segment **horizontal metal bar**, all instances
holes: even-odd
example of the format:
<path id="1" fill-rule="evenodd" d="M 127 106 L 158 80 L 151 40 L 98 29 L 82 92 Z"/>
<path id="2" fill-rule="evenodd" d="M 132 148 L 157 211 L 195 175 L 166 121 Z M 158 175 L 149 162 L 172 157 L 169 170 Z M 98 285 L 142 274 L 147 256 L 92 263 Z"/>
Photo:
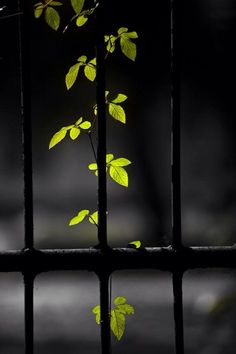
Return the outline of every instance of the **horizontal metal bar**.
<path id="1" fill-rule="evenodd" d="M 236 246 L 230 247 L 194 247 L 175 250 L 171 247 L 161 248 L 160 247 L 135 249 L 129 248 L 115 248 L 105 252 L 95 248 L 83 249 L 64 249 L 42 250 L 29 249 L 8 251 L 0 252 L 0 272 L 22 272 L 25 274 L 28 272 L 36 274 L 49 271 L 78 270 L 84 270 L 93 271 L 97 273 L 106 272 L 111 273 L 116 270 L 129 269 L 154 269 L 173 272 L 176 271 L 185 271 L 189 269 L 202 268 L 236 268 Z"/>

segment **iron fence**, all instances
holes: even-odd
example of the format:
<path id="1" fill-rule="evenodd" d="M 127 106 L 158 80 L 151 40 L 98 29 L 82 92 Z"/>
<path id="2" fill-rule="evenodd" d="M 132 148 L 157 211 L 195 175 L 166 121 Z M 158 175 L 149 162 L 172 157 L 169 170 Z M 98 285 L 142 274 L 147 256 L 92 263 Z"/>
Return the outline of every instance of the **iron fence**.
<path id="1" fill-rule="evenodd" d="M 111 248 L 107 240 L 106 212 L 107 208 L 106 177 L 106 139 L 105 94 L 104 29 L 104 14 L 105 0 L 100 0 L 97 13 L 97 96 L 98 118 L 98 150 L 97 154 L 99 174 L 98 187 L 98 200 L 99 218 L 98 237 L 99 243 L 96 248 L 67 250 L 63 249 L 40 250 L 34 248 L 33 211 L 32 145 L 30 87 L 30 50 L 29 46 L 30 36 L 31 1 L 25 0 L 19 0 L 19 26 L 21 73 L 21 104 L 23 144 L 24 177 L 25 249 L 0 252 L 0 272 L 21 272 L 24 278 L 25 318 L 25 354 L 34 354 L 34 279 L 39 273 L 52 271 L 87 270 L 94 272 L 98 275 L 100 282 L 101 328 L 101 354 L 110 354 L 109 286 L 109 278 L 114 271 L 125 269 L 153 269 L 171 272 L 172 277 L 174 299 L 175 341 L 176 354 L 184 354 L 183 306 L 182 291 L 182 278 L 185 271 L 198 268 L 236 268 L 236 247 L 184 247 L 181 238 L 181 196 L 180 179 L 181 175 L 180 154 L 180 56 L 179 52 L 180 32 L 180 0 L 171 0 L 171 90 L 172 138 L 172 221 L 172 244 L 168 247 L 155 247 L 138 249 L 124 248 Z"/>

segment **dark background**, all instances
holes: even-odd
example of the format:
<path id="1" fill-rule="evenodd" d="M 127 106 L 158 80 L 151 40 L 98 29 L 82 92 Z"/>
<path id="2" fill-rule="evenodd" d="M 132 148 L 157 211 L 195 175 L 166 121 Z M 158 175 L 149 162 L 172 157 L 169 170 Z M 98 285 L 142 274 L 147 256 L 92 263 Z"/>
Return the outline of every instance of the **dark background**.
<path id="1" fill-rule="evenodd" d="M 235 102 L 235 62 L 236 6 L 233 0 L 182 0 L 181 25 L 181 101 L 182 143 L 182 216 L 183 238 L 186 245 L 231 245 L 235 243 Z M 169 245 L 171 239 L 170 142 L 171 117 L 170 106 L 170 4 L 166 0 L 142 4 L 131 0 L 110 3 L 106 20 L 107 32 L 114 33 L 122 25 L 139 33 L 137 61 L 133 64 L 118 51 L 107 63 L 107 86 L 110 91 L 128 94 L 128 99 L 125 105 L 128 123 L 124 126 L 108 117 L 108 152 L 131 159 L 132 165 L 128 167 L 130 182 L 128 190 L 108 180 L 108 235 L 111 246 L 126 246 L 131 240 L 140 239 L 145 246 Z M 74 142 L 67 139 L 49 152 L 48 146 L 51 136 L 64 125 L 69 125 L 82 115 L 90 120 L 95 97 L 94 85 L 81 76 L 73 89 L 67 92 L 64 82 L 65 73 L 81 54 L 94 55 L 93 40 L 94 21 L 80 29 L 72 25 L 64 35 L 52 31 L 42 19 L 32 20 L 31 41 L 31 90 L 33 131 L 35 238 L 36 248 L 62 248 L 89 247 L 97 243 L 95 227 L 85 223 L 73 228 L 68 227 L 69 220 L 82 208 L 96 209 L 96 179 L 85 167 L 94 160 L 85 135 Z M 0 118 L 0 250 L 23 248 L 23 188 L 20 105 L 18 19 L 14 16 L 0 21 L 0 76 Z M 44 275 L 37 279 L 35 308 L 38 352 L 66 351 L 75 354 L 77 347 L 88 353 L 98 351 L 98 330 L 89 309 L 99 302 L 96 277 L 65 273 L 57 275 Z M 117 276 L 114 281 L 114 296 L 125 295 L 137 310 L 135 320 L 130 319 L 128 336 L 113 350 L 141 353 L 145 351 L 173 353 L 173 328 L 171 280 L 168 275 L 149 272 Z M 234 293 L 234 274 L 227 272 L 199 274 L 195 272 L 185 277 L 185 308 L 186 342 L 188 353 L 231 353 L 234 349 L 233 336 L 234 320 L 233 303 L 227 304 L 220 313 L 212 315 L 211 308 L 218 300 Z M 2 352 L 13 353 L 23 348 L 22 278 L 14 275 L 2 275 L 0 301 L 2 317 L 0 342 Z M 8 6 L 0 15 L 5 16 L 17 12 L 16 2 L 4 0 L 0 4 Z M 71 14 L 69 8 L 66 13 L 69 19 Z"/>

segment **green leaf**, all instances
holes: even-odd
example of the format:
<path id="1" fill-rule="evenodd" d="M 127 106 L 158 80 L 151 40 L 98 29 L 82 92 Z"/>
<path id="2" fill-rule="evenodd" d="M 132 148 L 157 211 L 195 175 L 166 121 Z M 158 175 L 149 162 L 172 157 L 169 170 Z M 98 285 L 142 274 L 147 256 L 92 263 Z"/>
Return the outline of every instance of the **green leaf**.
<path id="1" fill-rule="evenodd" d="M 50 141 L 49 145 L 49 149 L 50 149 L 56 145 L 65 138 L 68 129 L 65 127 L 64 127 L 59 130 L 59 131 L 54 134 Z"/>
<path id="2" fill-rule="evenodd" d="M 124 333 L 125 327 L 125 315 L 118 310 L 114 309 L 111 312 L 111 321 L 110 323 L 111 329 L 117 340 L 120 340 L 122 337 Z"/>
<path id="3" fill-rule="evenodd" d="M 77 216 L 74 217 L 70 220 L 69 225 L 70 226 L 76 225 L 77 224 L 83 221 L 85 217 L 89 214 L 89 210 L 85 210 L 87 209 L 79 211 L 79 214 L 78 212 Z"/>
<path id="4" fill-rule="evenodd" d="M 71 128 L 70 132 L 70 136 L 72 140 L 75 140 L 80 134 L 80 129 L 76 127 L 72 127 L 74 128 Z"/>
<path id="5" fill-rule="evenodd" d="M 75 125 L 78 126 L 80 125 L 83 119 L 81 116 L 76 122 Z"/>
<path id="6" fill-rule="evenodd" d="M 92 163 L 88 165 L 89 170 L 92 170 L 93 171 L 98 169 L 97 163 Z"/>
<path id="7" fill-rule="evenodd" d="M 114 159 L 114 155 L 112 154 L 106 154 L 106 164 L 108 164 Z"/>
<path id="8" fill-rule="evenodd" d="M 120 158 L 116 159 L 112 161 L 111 160 L 111 165 L 114 166 L 121 166 L 119 167 L 127 166 L 131 164 L 131 161 L 125 158 Z"/>
<path id="9" fill-rule="evenodd" d="M 95 315 L 96 323 L 99 325 L 101 322 L 101 316 L 100 305 L 95 306 L 92 310 L 92 311 Z"/>
<path id="10" fill-rule="evenodd" d="M 116 98 L 111 101 L 113 103 L 120 103 L 125 101 L 128 97 L 126 95 L 122 94 L 119 93 Z"/>
<path id="11" fill-rule="evenodd" d="M 91 60 L 90 60 L 86 66 L 85 67 L 84 71 L 85 75 L 90 81 L 94 81 L 96 76 L 96 58 L 95 58 Z"/>
<path id="12" fill-rule="evenodd" d="M 78 16 L 76 20 L 76 24 L 78 27 L 82 27 L 88 20 L 88 17 L 86 17 L 83 15 L 79 16 Z"/>
<path id="13" fill-rule="evenodd" d="M 71 0 L 71 3 L 72 7 L 76 13 L 77 14 L 78 14 L 82 11 L 84 4 L 85 0 Z"/>
<path id="14" fill-rule="evenodd" d="M 40 5 L 34 9 L 34 14 L 35 18 L 38 18 L 42 15 L 44 7 Z"/>
<path id="15" fill-rule="evenodd" d="M 134 314 L 134 307 L 128 304 L 121 304 L 123 305 L 119 305 L 116 307 L 118 311 L 124 314 L 125 314 L 129 315 Z"/>
<path id="16" fill-rule="evenodd" d="M 107 44 L 106 49 L 109 53 L 113 53 L 115 49 L 115 42 L 117 39 L 118 38 L 113 35 L 106 35 L 105 37 L 105 41 Z"/>
<path id="17" fill-rule="evenodd" d="M 119 296 L 121 297 L 116 297 L 114 300 L 114 304 L 116 305 L 120 305 L 126 303 L 126 299 L 127 298 L 123 297 Z"/>
<path id="18" fill-rule="evenodd" d="M 49 6 L 49 7 L 46 8 L 45 13 L 45 19 L 47 23 L 53 30 L 57 30 L 59 28 L 60 22 L 60 17 L 58 11 L 53 8 Z"/>
<path id="19" fill-rule="evenodd" d="M 63 4 L 61 2 L 55 1 L 51 1 L 50 4 L 50 6 L 62 6 Z"/>
<path id="20" fill-rule="evenodd" d="M 135 43 L 134 43 L 125 36 L 121 35 L 120 39 L 120 43 L 121 49 L 124 55 L 133 61 L 135 61 L 137 52 L 136 45 Z"/>
<path id="21" fill-rule="evenodd" d="M 141 247 L 141 241 L 136 240 L 138 241 L 133 241 L 129 243 L 130 246 L 138 249 L 139 248 Z"/>
<path id="22" fill-rule="evenodd" d="M 73 86 L 77 78 L 80 66 L 81 66 L 81 63 L 77 63 L 70 67 L 70 68 L 67 74 L 66 75 L 65 81 L 67 89 L 68 90 Z"/>
<path id="23" fill-rule="evenodd" d="M 87 56 L 84 55 L 80 56 L 77 60 L 77 61 L 85 64 L 87 59 Z"/>
<path id="24" fill-rule="evenodd" d="M 84 122 L 79 125 L 79 126 L 81 129 L 85 129 L 85 130 L 90 128 L 91 127 L 91 123 L 88 121 L 84 121 Z"/>
<path id="25" fill-rule="evenodd" d="M 128 28 L 124 27 L 120 27 L 122 28 L 119 28 L 117 32 L 118 32 L 119 35 L 124 34 L 122 33 L 128 32 Z"/>
<path id="26" fill-rule="evenodd" d="M 116 104 L 111 102 L 110 104 L 109 102 L 109 114 L 115 119 L 125 124 L 126 122 L 126 115 L 124 110 L 122 106 Z"/>
<path id="27" fill-rule="evenodd" d="M 98 211 L 95 211 L 94 213 L 89 216 L 89 221 L 90 223 L 98 225 Z"/>
<path id="28" fill-rule="evenodd" d="M 128 187 L 128 175 L 126 171 L 123 167 L 115 167 L 111 165 L 110 164 L 109 173 L 111 178 L 117 183 L 125 187 Z"/>

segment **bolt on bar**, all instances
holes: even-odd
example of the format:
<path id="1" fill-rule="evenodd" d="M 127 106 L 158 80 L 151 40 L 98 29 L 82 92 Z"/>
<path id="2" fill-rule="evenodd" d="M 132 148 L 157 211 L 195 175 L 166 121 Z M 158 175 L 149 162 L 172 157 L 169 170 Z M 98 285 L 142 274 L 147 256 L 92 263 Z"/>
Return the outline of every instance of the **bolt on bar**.
<path id="1" fill-rule="evenodd" d="M 105 29 L 105 0 L 100 0 L 97 7 L 96 20 L 97 30 L 96 28 L 97 35 L 96 56 L 97 60 L 96 65 L 97 73 L 96 71 L 97 88 L 96 92 L 97 100 L 98 137 L 97 161 L 98 169 L 98 219 L 99 223 L 98 228 L 98 240 L 101 251 L 106 253 L 109 249 L 107 241 L 107 196 L 106 173 L 106 113 L 105 92 L 106 88 L 105 75 L 105 45 L 104 41 Z M 101 348 L 102 354 L 108 354 L 111 352 L 110 335 L 109 292 L 109 275 L 104 272 L 99 274 L 100 288 L 100 298 L 101 320 Z"/>
<path id="2" fill-rule="evenodd" d="M 180 108 L 180 12 L 181 0 L 171 0 L 171 96 L 172 142 L 172 223 L 172 247 L 178 252 L 182 247 L 181 220 L 181 139 Z M 176 354 L 184 354 L 184 337 L 183 314 L 183 306 L 182 279 L 183 273 L 177 269 L 173 271 L 172 280 L 173 284 L 174 304 L 175 336 L 175 348 Z"/>
<path id="3" fill-rule="evenodd" d="M 24 205 L 25 249 L 28 250 L 32 250 L 34 245 L 33 230 L 33 185 L 32 150 L 32 135 L 31 112 L 30 72 L 30 19 L 32 10 L 31 9 L 31 1 L 27 0 L 18 0 L 18 11 L 23 14 L 19 18 L 19 43 L 20 65 L 21 104 L 22 130 L 23 157 L 24 179 Z M 24 277 L 25 321 L 25 354 L 33 354 L 34 348 L 34 342 L 33 325 L 34 321 L 33 306 L 33 288 L 34 278 L 30 272 L 31 266 L 23 273 Z"/>

